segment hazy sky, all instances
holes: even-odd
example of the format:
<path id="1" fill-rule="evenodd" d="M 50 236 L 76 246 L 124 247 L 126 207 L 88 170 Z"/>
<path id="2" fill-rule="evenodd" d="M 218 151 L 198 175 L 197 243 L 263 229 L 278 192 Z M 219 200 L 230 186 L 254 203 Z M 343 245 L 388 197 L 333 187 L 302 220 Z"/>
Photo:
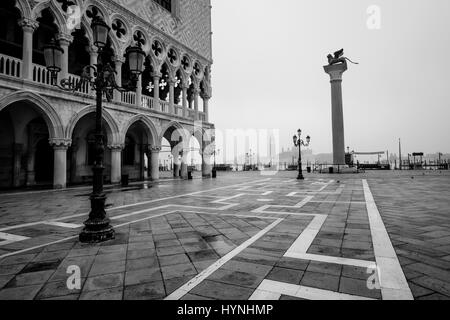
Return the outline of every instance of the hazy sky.
<path id="1" fill-rule="evenodd" d="M 327 54 L 345 47 L 345 55 L 361 65 L 350 65 L 343 79 L 344 112 L 346 145 L 357 151 L 376 151 L 387 150 L 398 154 L 398 138 L 402 138 L 403 152 L 449 152 L 450 94 L 450 0 L 341 0 L 212 0 L 213 12 L 213 97 L 210 104 L 211 119 L 219 129 L 241 128 L 280 129 L 281 147 L 291 147 L 293 135 L 299 127 L 312 136 L 312 148 L 315 153 L 332 152 L 331 121 L 331 100 L 329 77 L 323 70 Z M 381 10 L 381 30 L 369 30 L 367 8 L 376 4 Z"/>

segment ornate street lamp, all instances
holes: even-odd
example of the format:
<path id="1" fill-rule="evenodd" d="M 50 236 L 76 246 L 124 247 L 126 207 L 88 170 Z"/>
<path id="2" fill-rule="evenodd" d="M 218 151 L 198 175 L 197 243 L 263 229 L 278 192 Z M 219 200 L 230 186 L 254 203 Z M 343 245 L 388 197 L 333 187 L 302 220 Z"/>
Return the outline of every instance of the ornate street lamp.
<path id="1" fill-rule="evenodd" d="M 294 146 L 299 148 L 299 158 L 298 162 L 299 172 L 297 179 L 300 180 L 304 180 L 304 177 L 302 171 L 302 165 L 301 150 L 301 146 L 303 146 L 308 147 L 310 143 L 311 138 L 308 135 L 306 138 L 306 144 L 301 138 L 302 131 L 303 130 L 299 129 L 296 136 L 295 134 L 293 137 Z"/>
<path id="2" fill-rule="evenodd" d="M 104 189 L 103 173 L 105 168 L 103 163 L 105 151 L 102 120 L 102 110 L 103 94 L 105 94 L 108 101 L 112 101 L 112 94 L 113 90 L 117 90 L 121 92 L 136 91 L 136 82 L 143 71 L 143 62 L 145 58 L 145 54 L 138 44 L 134 47 L 128 49 L 126 53 L 132 75 L 130 83 L 127 87 L 119 87 L 116 82 L 115 77 L 115 71 L 109 63 L 104 64 L 101 59 L 103 50 L 107 44 L 107 40 L 110 27 L 100 18 L 95 18 L 91 25 L 93 32 L 94 44 L 98 49 L 98 63 L 94 66 L 88 66 L 84 67 L 81 79 L 78 84 L 74 85 L 69 79 L 62 79 L 58 85 L 55 80 L 54 85 L 63 90 L 70 91 L 78 91 L 85 83 L 89 83 L 96 92 L 95 147 L 95 159 L 93 169 L 93 191 L 90 197 L 91 205 L 91 210 L 88 220 L 84 222 L 85 227 L 79 237 L 80 241 L 84 243 L 94 243 L 106 241 L 115 238 L 115 233 L 106 214 L 105 208 L 106 196 Z M 63 51 L 55 41 L 44 47 L 44 54 L 48 70 L 51 72 L 53 80 L 57 79 L 57 75 L 61 70 L 61 60 L 63 55 Z M 93 76 L 89 75 L 91 70 L 93 70 Z"/>

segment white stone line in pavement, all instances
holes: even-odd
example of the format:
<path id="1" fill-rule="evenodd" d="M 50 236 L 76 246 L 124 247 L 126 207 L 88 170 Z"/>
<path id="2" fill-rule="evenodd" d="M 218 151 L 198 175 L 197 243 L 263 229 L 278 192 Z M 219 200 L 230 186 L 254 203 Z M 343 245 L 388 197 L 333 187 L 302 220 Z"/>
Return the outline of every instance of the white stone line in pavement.
<path id="1" fill-rule="evenodd" d="M 191 193 L 180 195 L 163 198 L 146 201 L 117 207 L 110 208 L 105 210 L 108 212 L 116 210 L 125 209 L 130 207 L 149 204 L 162 201 L 175 199 L 190 196 L 197 195 L 203 193 L 211 192 L 224 189 L 237 187 L 238 186 L 245 185 L 259 182 L 272 180 L 269 178 L 265 179 L 259 180 L 243 183 L 222 187 L 206 190 Z M 63 217 L 55 219 L 39 221 L 35 222 L 22 224 L 1 228 L 0 232 L 5 231 L 26 227 L 34 226 L 39 225 L 46 222 L 51 222 L 62 221 L 75 218 L 87 216 L 89 214 L 87 213 L 83 214 L 77 214 Z"/>
<path id="2" fill-rule="evenodd" d="M 312 196 L 305 196 L 305 199 L 304 199 L 298 203 L 293 206 L 273 205 L 265 205 L 258 208 L 254 210 L 252 210 L 252 213 L 268 213 L 279 214 L 294 215 L 298 215 L 298 213 L 285 212 L 281 211 L 267 211 L 267 209 L 272 208 L 292 208 L 297 209 L 301 208 L 309 202 L 315 197 Z"/>
<path id="3" fill-rule="evenodd" d="M 327 215 L 317 214 L 310 223 L 300 235 L 297 239 L 288 250 L 285 255 L 294 254 L 302 254 L 306 253 L 309 248 L 312 244 L 314 240 L 319 232 L 328 216 Z"/>
<path id="4" fill-rule="evenodd" d="M 257 199 L 258 202 L 272 202 L 275 200 L 271 199 Z"/>
<path id="5" fill-rule="evenodd" d="M 278 217 L 264 216 L 253 215 L 239 214 L 235 214 L 233 213 L 229 214 L 214 212 L 208 212 L 194 211 L 182 210 L 178 210 L 175 212 L 184 213 L 192 213 L 202 215 L 209 215 L 226 216 L 230 216 L 244 218 L 254 218 L 272 220 L 276 220 L 280 218 Z"/>
<path id="6" fill-rule="evenodd" d="M 278 219 L 257 234 L 233 250 L 206 269 L 184 285 L 171 294 L 164 299 L 166 300 L 178 300 L 180 299 L 216 271 L 229 261 L 236 256 L 263 236 L 278 225 L 284 219 Z"/>
<path id="7" fill-rule="evenodd" d="M 374 267 L 376 265 L 374 261 L 370 261 L 355 259 L 351 259 L 339 257 L 327 256 L 314 254 L 302 253 L 287 252 L 284 256 L 285 257 L 297 259 L 308 260 L 343 265 L 360 267 L 369 269 Z"/>
<path id="8" fill-rule="evenodd" d="M 320 289 L 285 283 L 269 280 L 264 280 L 250 298 L 249 300 L 256 300 L 260 299 L 269 300 L 276 300 L 271 298 L 281 297 L 281 295 L 285 295 L 309 300 L 374 300 L 369 298 L 353 295 Z"/>
<path id="9" fill-rule="evenodd" d="M 83 225 L 78 224 L 66 223 L 51 221 L 47 222 L 45 222 L 42 224 L 53 226 L 60 227 L 64 228 L 75 229 L 83 227 Z"/>
<path id="10" fill-rule="evenodd" d="M 17 242 L 22 241 L 29 239 L 29 237 L 22 236 L 16 235 L 0 232 L 0 239 L 4 240 L 0 242 L 0 246 L 4 246 L 9 244 Z"/>
<path id="11" fill-rule="evenodd" d="M 372 194 L 369 187 L 367 180 L 362 180 L 363 184 L 364 193 L 367 205 L 367 210 L 368 214 L 373 245 L 376 262 L 379 269 L 379 274 L 382 296 L 384 300 L 412 300 L 413 296 L 410 289 L 391 241 Z"/>

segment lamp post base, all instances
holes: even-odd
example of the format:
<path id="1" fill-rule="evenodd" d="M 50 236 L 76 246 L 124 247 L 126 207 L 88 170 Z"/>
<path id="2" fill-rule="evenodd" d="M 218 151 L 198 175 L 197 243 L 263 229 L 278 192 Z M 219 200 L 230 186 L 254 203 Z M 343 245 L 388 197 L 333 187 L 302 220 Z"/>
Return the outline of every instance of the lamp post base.
<path id="1" fill-rule="evenodd" d="M 299 174 L 297 178 L 297 180 L 305 180 L 304 176 L 301 174 Z"/>
<path id="2" fill-rule="evenodd" d="M 91 196 L 91 205 L 92 209 L 88 220 L 84 222 L 85 227 L 79 236 L 80 242 L 85 243 L 95 243 L 104 242 L 115 238 L 115 232 L 113 228 L 110 224 L 110 220 L 106 216 L 105 207 L 106 195 L 101 195 L 99 196 Z"/>

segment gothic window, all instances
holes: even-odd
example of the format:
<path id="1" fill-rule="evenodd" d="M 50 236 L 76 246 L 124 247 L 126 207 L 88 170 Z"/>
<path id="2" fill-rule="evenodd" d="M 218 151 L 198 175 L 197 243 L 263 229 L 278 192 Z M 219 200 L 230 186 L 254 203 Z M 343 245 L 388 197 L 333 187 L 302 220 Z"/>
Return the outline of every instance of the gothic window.
<path id="1" fill-rule="evenodd" d="M 134 140 L 129 136 L 127 136 L 125 142 L 125 147 L 123 153 L 123 157 L 124 157 L 123 161 L 125 166 L 133 166 L 135 162 L 135 152 L 136 144 Z"/>
<path id="2" fill-rule="evenodd" d="M 40 23 L 38 29 L 34 32 L 33 37 L 33 63 L 45 66 L 45 61 L 43 51 L 43 47 L 48 44 L 54 39 L 58 33 L 58 28 L 55 22 L 54 16 L 48 8 L 43 10 L 40 17 L 36 20 Z"/>
<path id="3" fill-rule="evenodd" d="M 169 94 L 169 88 L 170 90 L 169 83 L 169 70 L 166 64 L 164 63 L 161 69 L 162 77 L 160 81 L 160 91 L 159 95 L 161 100 L 165 102 L 168 98 Z"/>
<path id="4" fill-rule="evenodd" d="M 69 45 L 69 73 L 76 75 L 81 75 L 84 67 L 90 64 L 90 55 L 88 51 L 89 41 L 86 37 L 85 30 L 82 28 L 76 30 L 71 34 L 74 38 L 73 42 Z"/>
<path id="5" fill-rule="evenodd" d="M 172 12 L 172 0 L 153 0 L 157 3 L 164 8 L 170 12 Z"/>
<path id="6" fill-rule="evenodd" d="M 123 22 L 119 20 L 115 20 L 112 24 L 112 29 L 118 39 L 122 39 L 126 34 L 126 30 L 125 26 Z"/>
<path id="7" fill-rule="evenodd" d="M 182 59 L 181 64 L 183 68 L 186 72 L 189 70 L 190 66 L 190 61 L 188 57 L 186 56 L 185 55 Z"/>
<path id="8" fill-rule="evenodd" d="M 7 55 L 22 59 L 22 50 L 23 34 L 22 30 L 18 24 L 21 17 L 20 11 L 15 7 L 14 0 L 2 0 L 0 3 L 0 52 Z"/>

